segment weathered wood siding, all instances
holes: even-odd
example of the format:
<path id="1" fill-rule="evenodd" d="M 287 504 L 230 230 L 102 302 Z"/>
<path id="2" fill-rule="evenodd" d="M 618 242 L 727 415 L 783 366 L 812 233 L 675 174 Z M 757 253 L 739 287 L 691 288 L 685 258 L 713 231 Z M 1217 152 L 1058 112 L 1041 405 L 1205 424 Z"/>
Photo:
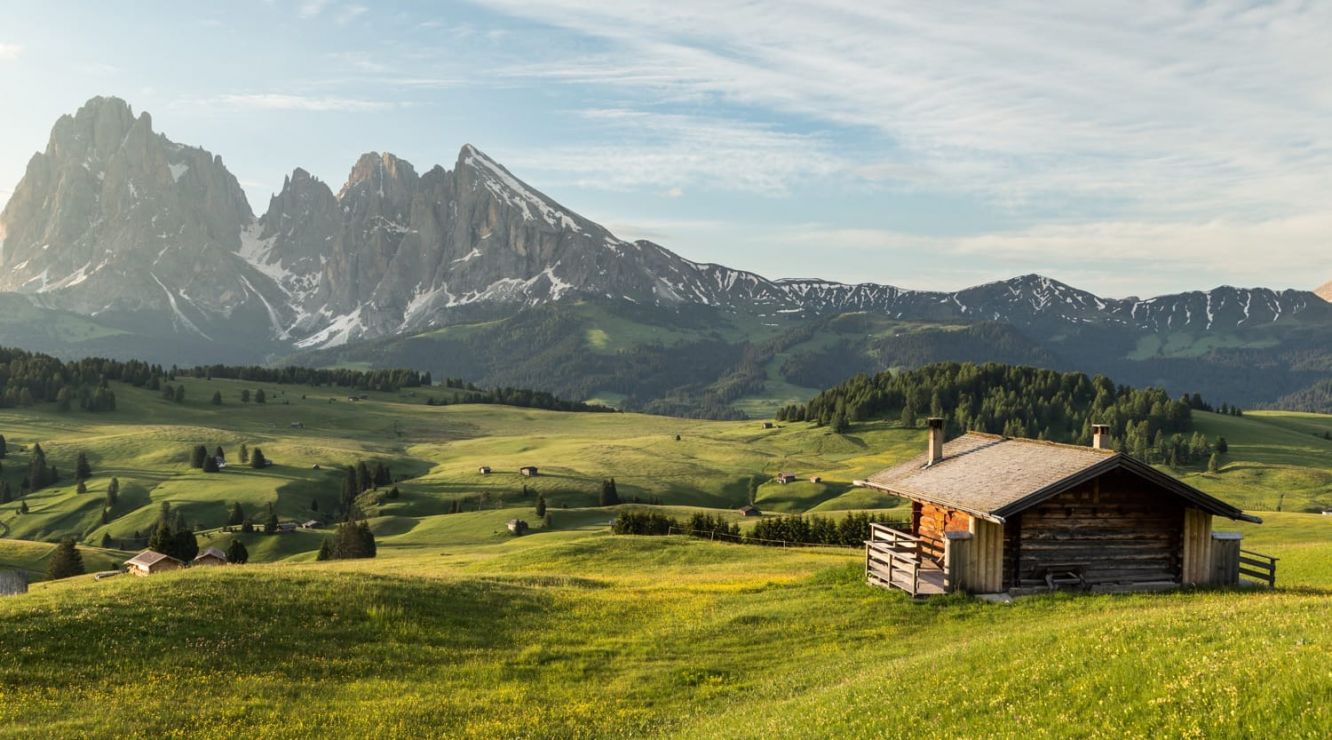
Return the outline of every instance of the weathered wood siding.
<path id="1" fill-rule="evenodd" d="M 922 539 L 921 547 L 922 553 L 939 564 L 943 564 L 944 548 L 944 533 L 950 531 L 969 532 L 972 518 L 963 512 L 948 509 L 927 503 L 913 502 L 912 520 L 913 524 L 912 534 Z"/>
<path id="2" fill-rule="evenodd" d="M 1016 539 L 1008 548 L 1016 561 L 1016 582 L 1021 585 L 1041 585 L 1049 565 L 1083 563 L 1085 576 L 1092 583 L 1136 583 L 1154 581 L 1179 581 L 1183 575 L 1183 546 L 1186 504 L 1138 477 L 1115 470 L 1099 478 L 1058 495 L 1021 513 L 1015 529 Z"/>
<path id="3" fill-rule="evenodd" d="M 1187 507 L 1184 514 L 1183 548 L 1182 557 L 1182 584 L 1193 585 L 1207 583 L 1212 580 L 1211 536 L 1212 522 L 1212 514 L 1193 507 Z"/>
<path id="4" fill-rule="evenodd" d="M 979 519 L 972 518 L 970 522 L 970 530 L 973 535 L 968 552 L 970 561 L 968 567 L 968 590 L 973 593 L 995 593 L 1004 590 L 1003 575 L 1003 559 L 1004 529 L 1003 525 Z"/>

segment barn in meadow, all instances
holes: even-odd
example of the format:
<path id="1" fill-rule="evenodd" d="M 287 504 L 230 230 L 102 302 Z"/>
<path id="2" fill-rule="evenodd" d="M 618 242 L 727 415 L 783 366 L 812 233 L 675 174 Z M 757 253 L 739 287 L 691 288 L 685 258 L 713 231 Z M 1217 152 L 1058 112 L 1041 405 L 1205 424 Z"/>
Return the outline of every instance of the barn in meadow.
<path id="1" fill-rule="evenodd" d="M 1274 585 L 1275 559 L 1242 550 L 1239 533 L 1213 532 L 1213 517 L 1257 523 L 1261 520 L 1125 454 L 1108 449 L 1109 427 L 1095 425 L 1091 447 L 971 433 L 945 443 L 943 420 L 930 419 L 928 449 L 922 455 L 857 483 L 911 501 L 910 525 L 899 529 L 874 524 L 866 548 L 866 578 L 872 583 L 925 595 L 957 590 L 973 593 L 1030 593 L 1067 586 L 1100 591 L 1151 589 L 1203 584 L 1236 585 L 1241 574 Z"/>

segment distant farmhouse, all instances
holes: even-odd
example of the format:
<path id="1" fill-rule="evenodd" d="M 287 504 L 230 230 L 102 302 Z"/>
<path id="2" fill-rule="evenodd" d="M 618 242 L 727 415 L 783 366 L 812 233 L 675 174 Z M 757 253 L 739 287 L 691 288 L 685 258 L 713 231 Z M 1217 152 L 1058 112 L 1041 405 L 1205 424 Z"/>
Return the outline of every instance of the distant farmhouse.
<path id="1" fill-rule="evenodd" d="M 194 558 L 192 566 L 213 566 L 224 565 L 228 562 L 226 554 L 216 547 L 207 547 Z"/>
<path id="2" fill-rule="evenodd" d="M 760 516 L 761 512 L 759 508 L 751 504 L 740 507 L 738 511 L 741 515 L 747 517 L 756 516 Z"/>
<path id="3" fill-rule="evenodd" d="M 526 477 L 537 477 L 539 474 L 537 466 L 525 466 L 520 469 L 520 474 Z"/>
<path id="4" fill-rule="evenodd" d="M 1241 550 L 1239 534 L 1212 532 L 1212 517 L 1259 523 L 1259 519 L 1124 454 L 1108 449 L 1109 427 L 1096 425 L 1091 448 L 970 432 L 945 444 L 943 419 L 929 419 L 929 448 L 920 456 L 858 483 L 910 501 L 913 508 L 908 532 L 874 524 L 866 545 L 866 577 L 872 584 L 905 590 L 917 596 L 956 591 L 975 593 L 1030 593 L 1066 587 L 1102 591 L 1142 590 L 1206 584 L 1237 585 L 1240 574 L 1274 585 L 1276 559 Z"/>
<path id="5" fill-rule="evenodd" d="M 0 596 L 20 595 L 26 593 L 28 589 L 28 582 L 26 572 L 19 570 L 5 570 L 0 572 Z"/>
<path id="6" fill-rule="evenodd" d="M 488 475 L 492 473 L 492 468 L 487 465 L 483 465 L 478 468 L 478 473 L 482 475 Z"/>
<path id="7" fill-rule="evenodd" d="M 150 550 L 145 550 L 129 560 L 125 561 L 125 565 L 130 573 L 137 576 L 146 576 L 185 568 L 185 563 L 173 557 Z"/>
<path id="8" fill-rule="evenodd" d="M 794 473 L 786 472 L 780 472 L 775 479 L 777 483 L 785 485 L 796 481 L 797 477 Z"/>

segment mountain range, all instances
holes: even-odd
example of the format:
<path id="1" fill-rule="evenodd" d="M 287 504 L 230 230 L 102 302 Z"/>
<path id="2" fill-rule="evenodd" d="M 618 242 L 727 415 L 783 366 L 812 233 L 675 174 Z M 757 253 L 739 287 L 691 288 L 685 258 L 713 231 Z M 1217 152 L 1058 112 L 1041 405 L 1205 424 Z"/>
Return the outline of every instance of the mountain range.
<path id="1" fill-rule="evenodd" d="M 463 146 L 450 170 L 438 165 L 423 172 L 389 152 L 361 155 L 338 191 L 297 167 L 257 218 L 220 156 L 171 141 L 117 97 L 98 97 L 56 122 L 44 151 L 34 155 L 0 218 L 0 326 L 0 341 L 61 354 L 135 355 L 168 363 L 267 362 L 406 364 L 483 383 L 516 383 L 647 410 L 718 415 L 765 411 L 851 374 L 939 359 L 999 359 L 1113 374 L 1118 380 L 1207 393 L 1238 403 L 1269 403 L 1332 375 L 1332 283 L 1317 291 L 1228 288 L 1149 298 L 1107 299 L 1036 274 L 953 292 L 914 291 L 886 285 L 769 278 L 719 265 L 695 263 L 649 241 L 627 241 L 542 194 L 472 145 Z"/>

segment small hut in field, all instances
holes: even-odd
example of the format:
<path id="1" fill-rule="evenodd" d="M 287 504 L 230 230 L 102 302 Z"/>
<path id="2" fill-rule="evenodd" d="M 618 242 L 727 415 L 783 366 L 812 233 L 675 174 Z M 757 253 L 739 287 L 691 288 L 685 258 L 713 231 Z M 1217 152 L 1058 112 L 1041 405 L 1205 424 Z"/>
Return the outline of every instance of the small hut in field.
<path id="1" fill-rule="evenodd" d="M 228 562 L 226 554 L 221 550 L 215 547 L 211 547 L 206 548 L 195 557 L 191 566 L 215 566 L 224 565 Z"/>
<path id="2" fill-rule="evenodd" d="M 520 474 L 525 477 L 538 477 L 539 473 L 537 466 L 525 466 L 520 469 Z"/>
<path id="3" fill-rule="evenodd" d="M 491 466 L 483 465 L 478 467 L 478 473 L 482 475 L 489 475 L 493 472 Z"/>
<path id="4" fill-rule="evenodd" d="M 185 563 L 171 556 L 151 550 L 145 550 L 124 563 L 129 573 L 136 576 L 147 576 L 181 569 L 185 567 Z"/>
<path id="5" fill-rule="evenodd" d="M 529 527 L 528 523 L 524 520 L 518 519 L 512 519 L 507 522 L 506 526 L 509 532 L 515 535 L 520 535 L 524 534 L 528 531 Z"/>
<path id="6" fill-rule="evenodd" d="M 762 512 L 758 507 L 752 504 L 739 507 L 738 512 L 745 517 L 753 517 L 760 516 Z"/>
<path id="7" fill-rule="evenodd" d="M 18 570 L 4 570 L 0 572 L 0 596 L 20 595 L 26 593 L 28 589 L 28 582 L 27 575 L 24 571 Z"/>
<path id="8" fill-rule="evenodd" d="M 1241 558 L 1239 534 L 1212 532 L 1213 517 L 1258 523 L 1262 520 L 1129 456 L 1108 448 L 1109 427 L 1096 425 L 1090 448 L 971 432 L 945 443 L 943 419 L 930 419 L 928 449 L 917 458 L 880 472 L 859 484 L 911 501 L 911 520 L 906 532 L 875 523 L 866 546 L 866 577 L 871 583 L 924 595 L 956 590 L 974 593 L 1028 593 L 1067 587 L 1104 591 L 1157 589 L 1200 584 L 1236 585 L 1241 574 L 1274 584 L 1275 559 L 1245 551 Z"/>

